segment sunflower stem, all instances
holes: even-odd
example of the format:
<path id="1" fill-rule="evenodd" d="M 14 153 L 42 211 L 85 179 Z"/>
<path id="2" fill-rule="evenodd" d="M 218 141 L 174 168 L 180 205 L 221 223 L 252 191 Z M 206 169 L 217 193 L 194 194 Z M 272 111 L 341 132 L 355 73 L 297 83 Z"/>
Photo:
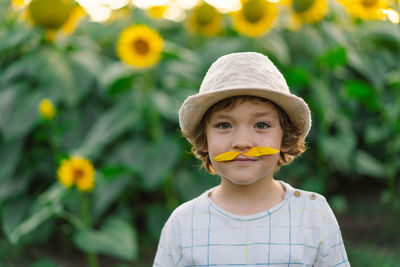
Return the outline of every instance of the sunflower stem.
<path id="1" fill-rule="evenodd" d="M 67 221 L 73 225 L 76 229 L 83 229 L 84 227 L 84 226 L 81 220 L 73 214 L 63 209 L 57 215 L 58 217 L 63 219 Z"/>
<path id="2" fill-rule="evenodd" d="M 82 192 L 81 193 L 81 216 L 83 224 L 86 229 L 91 228 L 90 208 L 90 197 L 88 193 Z M 97 267 L 99 266 L 98 262 L 98 258 L 96 253 L 87 253 L 87 258 L 88 266 L 91 267 Z"/>
<path id="3" fill-rule="evenodd" d="M 88 253 L 87 256 L 88 263 L 89 267 L 97 267 L 99 266 L 98 259 L 97 255 L 94 253 Z"/>

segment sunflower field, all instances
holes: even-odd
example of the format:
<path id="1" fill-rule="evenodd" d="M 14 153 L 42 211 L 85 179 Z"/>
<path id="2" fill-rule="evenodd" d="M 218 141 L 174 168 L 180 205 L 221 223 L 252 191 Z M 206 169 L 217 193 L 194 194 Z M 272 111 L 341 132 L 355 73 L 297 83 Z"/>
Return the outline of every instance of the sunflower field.
<path id="1" fill-rule="evenodd" d="M 306 153 L 276 174 L 276 178 L 284 180 L 299 188 L 325 194 L 338 219 L 350 262 L 354 266 L 400 266 L 400 109 L 400 0 L 248 0 L 226 1 L 175 0 L 155 1 L 121 0 L 0 0 L 0 266 L 151 266 L 161 229 L 172 210 L 185 201 L 192 199 L 219 182 L 218 177 L 208 174 L 190 152 L 191 146 L 179 132 L 178 111 L 185 97 L 196 93 L 208 68 L 218 57 L 231 52 L 254 51 L 267 55 L 284 75 L 292 92 L 302 97 L 310 106 L 313 124 L 307 140 L 309 148 Z"/>

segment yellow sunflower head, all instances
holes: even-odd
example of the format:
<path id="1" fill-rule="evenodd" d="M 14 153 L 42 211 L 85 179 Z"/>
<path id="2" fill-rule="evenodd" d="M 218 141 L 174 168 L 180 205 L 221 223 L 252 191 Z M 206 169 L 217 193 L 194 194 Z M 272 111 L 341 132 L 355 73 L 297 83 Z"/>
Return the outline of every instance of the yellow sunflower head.
<path id="1" fill-rule="evenodd" d="M 388 1 L 386 0 L 341 0 L 340 3 L 346 7 L 346 9 L 351 16 L 364 20 L 377 20 L 381 18 L 380 15 L 380 10 L 382 9 L 386 9 L 388 5 Z"/>
<path id="2" fill-rule="evenodd" d="M 59 181 L 66 187 L 69 188 L 75 184 L 79 191 L 83 191 L 90 192 L 94 187 L 94 179 L 95 171 L 93 166 L 91 162 L 87 159 L 79 157 L 72 157 L 62 161 L 57 173 Z"/>
<path id="3" fill-rule="evenodd" d="M 43 98 L 39 104 L 39 111 L 42 117 L 47 120 L 52 120 L 54 117 L 56 113 L 56 110 L 51 100 L 47 98 L 44 99 Z"/>
<path id="4" fill-rule="evenodd" d="M 212 6 L 205 2 L 203 2 L 194 8 L 192 12 L 187 21 L 187 28 L 193 32 L 202 34 L 208 36 L 214 36 L 218 34 L 222 29 L 222 16 L 215 7 Z"/>
<path id="5" fill-rule="evenodd" d="M 277 17 L 278 13 L 278 9 L 276 4 L 265 0 L 241 0 L 242 6 L 240 10 L 232 13 L 231 14 L 233 18 L 233 27 L 240 33 L 248 36 L 255 37 L 261 36 L 267 32 L 271 28 L 273 23 Z"/>
<path id="6" fill-rule="evenodd" d="M 310 22 L 310 23 L 319 21 L 325 16 L 328 7 L 327 0 L 292 0 L 291 7 L 293 14 L 294 19 L 298 21 L 299 22 Z"/>
<path id="7" fill-rule="evenodd" d="M 127 64 L 139 68 L 143 68 L 150 67 L 157 63 L 160 59 L 161 54 L 162 50 L 162 39 L 160 35 L 154 30 L 145 25 L 134 25 L 123 30 L 118 39 L 116 49 L 118 57 Z"/>
<path id="8" fill-rule="evenodd" d="M 62 27 L 68 20 L 73 11 L 74 7 L 74 0 L 33 0 L 29 3 L 28 10 L 29 16 L 34 25 L 40 26 L 46 29 L 56 30 Z"/>

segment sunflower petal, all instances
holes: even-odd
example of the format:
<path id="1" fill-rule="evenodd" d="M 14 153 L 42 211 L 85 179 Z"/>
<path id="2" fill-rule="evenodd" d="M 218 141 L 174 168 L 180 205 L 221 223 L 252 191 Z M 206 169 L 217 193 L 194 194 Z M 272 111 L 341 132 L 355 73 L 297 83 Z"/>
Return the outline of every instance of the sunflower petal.
<path id="1" fill-rule="evenodd" d="M 242 155 L 252 157 L 258 157 L 263 155 L 267 155 L 276 154 L 280 152 L 279 150 L 273 148 L 267 147 L 253 147 L 246 153 Z"/>
<path id="2" fill-rule="evenodd" d="M 235 151 L 227 151 L 229 152 L 225 152 L 215 157 L 214 156 L 214 160 L 219 161 L 228 161 L 232 160 L 237 157 L 237 156 L 241 154 L 241 152 Z"/>

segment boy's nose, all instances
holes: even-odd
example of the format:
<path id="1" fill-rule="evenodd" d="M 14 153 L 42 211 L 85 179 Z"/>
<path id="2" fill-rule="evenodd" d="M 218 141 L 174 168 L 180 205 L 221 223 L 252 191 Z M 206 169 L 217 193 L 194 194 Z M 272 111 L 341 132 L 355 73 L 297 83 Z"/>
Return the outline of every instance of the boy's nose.
<path id="1" fill-rule="evenodd" d="M 250 134 L 246 131 L 241 130 L 236 133 L 232 144 L 232 148 L 235 150 L 242 151 L 246 151 L 250 148 L 254 146 L 253 141 L 253 139 Z"/>

